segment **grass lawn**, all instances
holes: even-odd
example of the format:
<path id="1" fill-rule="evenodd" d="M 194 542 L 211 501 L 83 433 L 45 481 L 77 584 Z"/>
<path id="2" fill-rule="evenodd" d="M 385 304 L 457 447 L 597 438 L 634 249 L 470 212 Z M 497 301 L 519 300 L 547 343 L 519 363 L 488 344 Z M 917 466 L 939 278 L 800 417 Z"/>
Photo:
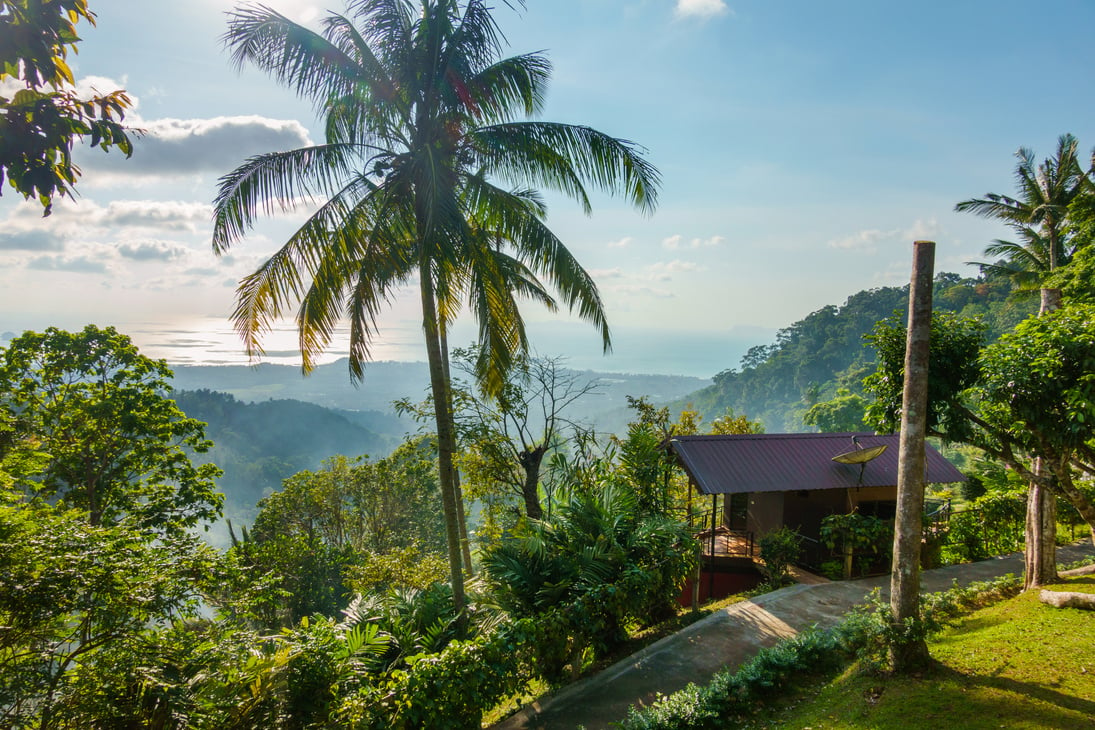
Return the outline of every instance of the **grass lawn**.
<path id="1" fill-rule="evenodd" d="M 1095 729 L 1095 612 L 1076 609 L 1055 609 L 1040 603 L 1036 592 L 1030 592 L 967 615 L 929 645 L 936 665 L 919 677 L 901 679 L 859 675 L 854 668 L 830 682 L 806 688 L 775 709 L 761 710 L 746 726 L 757 728 L 823 729 L 838 728 L 873 730 L 939 728 L 945 730 L 1012 728 Z M 1095 575 L 1068 579 L 1052 589 L 1095 593 Z"/>

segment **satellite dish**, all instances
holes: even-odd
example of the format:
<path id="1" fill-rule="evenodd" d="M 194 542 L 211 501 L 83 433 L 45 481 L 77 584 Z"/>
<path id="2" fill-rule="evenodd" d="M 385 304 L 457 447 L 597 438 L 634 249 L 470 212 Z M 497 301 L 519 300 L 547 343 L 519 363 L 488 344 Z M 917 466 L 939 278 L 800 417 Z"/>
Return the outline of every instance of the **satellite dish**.
<path id="1" fill-rule="evenodd" d="M 862 448 L 832 457 L 832 461 L 847 464 L 864 464 L 876 458 L 888 449 L 888 445 L 885 444 L 866 448 Z"/>

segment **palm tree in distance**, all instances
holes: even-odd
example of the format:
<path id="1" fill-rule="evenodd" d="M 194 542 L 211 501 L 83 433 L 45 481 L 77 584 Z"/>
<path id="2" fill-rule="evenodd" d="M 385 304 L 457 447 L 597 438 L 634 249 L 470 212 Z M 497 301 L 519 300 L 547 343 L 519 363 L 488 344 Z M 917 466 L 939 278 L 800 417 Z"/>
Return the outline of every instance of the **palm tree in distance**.
<path id="1" fill-rule="evenodd" d="M 985 247 L 984 255 L 996 259 L 988 262 L 973 261 L 965 263 L 978 266 L 983 274 L 1009 279 L 1019 293 L 1037 291 L 1042 281 L 1050 274 L 1050 248 L 1047 238 L 1036 229 L 1028 225 L 1011 225 L 1017 235 L 1018 241 L 996 239 Z M 1070 262 L 1074 249 L 1071 236 L 1067 236 L 1063 250 L 1057 252 L 1057 268 Z"/>
<path id="2" fill-rule="evenodd" d="M 986 218 L 1001 220 L 1016 229 L 1024 240 L 1025 244 L 1011 244 L 1001 247 L 999 240 L 986 249 L 986 256 L 1004 255 L 1006 264 L 1016 264 L 1015 268 L 1040 266 L 1044 269 L 1026 269 L 1040 281 L 1038 274 L 1049 274 L 1066 262 L 1071 252 L 1067 238 L 1068 209 L 1071 202 L 1088 190 L 1089 181 L 1077 158 L 1078 141 L 1071 134 L 1059 136 L 1056 154 L 1037 166 L 1032 150 L 1022 147 L 1015 153 L 1018 160 L 1015 172 L 1017 197 L 989 193 L 983 198 L 966 200 L 957 204 L 955 209 L 960 212 L 968 211 Z M 1027 254 L 1021 254 L 1018 249 L 1025 249 Z"/>
<path id="3" fill-rule="evenodd" d="M 599 329 L 606 353 L 610 347 L 609 331 L 596 284 L 544 222 L 545 208 L 536 191 L 539 186 L 563 192 L 591 211 L 587 186 L 622 194 L 645 213 L 654 208 L 659 175 L 634 144 L 579 125 L 520 120 L 540 112 L 551 65 L 538 53 L 503 58 L 500 33 L 483 0 L 351 0 L 346 15 L 328 14 L 318 34 L 261 5 L 243 5 L 230 14 L 225 41 L 237 66 L 254 64 L 314 103 L 325 120 L 325 144 L 255 156 L 221 179 L 214 209 L 213 250 L 223 254 L 242 239 L 259 216 L 313 202 L 316 207 L 307 220 L 272 257 L 239 284 L 233 320 L 251 355 L 262 354 L 261 339 L 277 319 L 295 306 L 304 369 L 309 370 L 343 318 L 350 320 L 350 377 L 361 380 L 379 315 L 401 285 L 418 284 L 437 427 L 439 468 L 456 610 L 464 605 L 453 458 L 455 441 L 444 336 L 464 305 L 477 317 L 482 355 L 476 366 L 482 388 L 491 395 L 505 383 L 505 372 L 528 345 L 517 299 L 532 298 L 554 309 L 556 301 L 543 282 L 550 284 L 562 304 Z"/>

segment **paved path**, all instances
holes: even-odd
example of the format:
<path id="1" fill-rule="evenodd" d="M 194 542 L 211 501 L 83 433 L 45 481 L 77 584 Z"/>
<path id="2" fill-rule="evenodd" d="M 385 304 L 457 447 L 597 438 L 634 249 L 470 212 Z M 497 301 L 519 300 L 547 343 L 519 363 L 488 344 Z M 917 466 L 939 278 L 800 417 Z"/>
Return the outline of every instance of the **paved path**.
<path id="1" fill-rule="evenodd" d="M 581 724 L 588 730 L 601 730 L 626 717 L 629 706 L 652 701 L 658 693 L 669 694 L 691 683 L 705 684 L 720 668 L 738 666 L 760 650 L 813 625 L 828 627 L 836 624 L 877 586 L 888 595 L 889 575 L 875 578 L 788 587 L 730 606 L 705 618 L 590 677 L 572 685 L 494 726 L 494 730 L 572 730 Z M 993 579 L 1009 573 L 1021 574 L 1024 565 L 1021 553 L 976 563 L 953 566 L 922 572 L 922 592 L 947 590 L 955 580 L 960 584 Z M 1058 562 L 1067 563 L 1095 553 L 1095 548 L 1089 543 L 1058 549 Z"/>

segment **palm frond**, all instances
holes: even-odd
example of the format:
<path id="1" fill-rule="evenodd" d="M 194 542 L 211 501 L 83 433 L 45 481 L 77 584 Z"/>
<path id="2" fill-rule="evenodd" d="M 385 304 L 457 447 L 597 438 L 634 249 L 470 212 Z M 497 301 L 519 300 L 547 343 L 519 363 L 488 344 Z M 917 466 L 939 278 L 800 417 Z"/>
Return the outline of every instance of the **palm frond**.
<path id="1" fill-rule="evenodd" d="M 254 2 L 237 7 L 228 13 L 228 29 L 221 39 L 230 51 L 232 63 L 239 69 L 248 64 L 252 64 L 295 91 L 298 95 L 311 100 L 319 109 L 328 97 L 345 94 L 361 81 L 361 67 L 338 47 L 319 34 L 292 21 L 269 7 Z"/>
<path id="2" fill-rule="evenodd" d="M 578 201 L 587 213 L 592 210 L 585 187 L 586 182 L 609 194 L 621 193 L 644 213 L 652 213 L 656 205 L 660 174 L 643 156 L 644 150 L 633 142 L 612 137 L 586 126 L 545 122 L 528 121 L 497 124 L 479 128 L 469 132 L 469 142 L 487 170 L 519 185 L 545 186 L 563 193 Z"/>
<path id="3" fill-rule="evenodd" d="M 220 178 L 214 205 L 213 249 L 217 253 L 224 253 L 250 229 L 259 214 L 269 215 L 294 209 L 303 199 L 328 193 L 341 187 L 341 181 L 351 168 L 351 162 L 361 151 L 359 147 L 352 145 L 322 145 L 281 152 L 269 153 L 251 157 L 230 173 Z"/>
<path id="4" fill-rule="evenodd" d="M 320 207 L 285 244 L 254 272 L 243 279 L 237 289 L 237 305 L 231 317 L 250 357 L 262 355 L 261 339 L 272 327 L 275 321 L 295 305 L 305 293 L 304 279 L 315 276 L 324 265 L 331 266 L 333 261 L 354 261 L 356 256 L 355 246 L 361 241 L 358 237 L 342 236 L 331 246 L 331 232 L 346 228 L 356 230 L 351 215 L 369 202 L 378 189 L 368 178 L 357 177 Z"/>
<path id="5" fill-rule="evenodd" d="M 466 83 L 478 110 L 477 119 L 494 122 L 512 121 L 518 112 L 528 116 L 539 114 L 543 107 L 547 84 L 551 71 L 551 64 L 541 53 L 531 53 L 503 59 L 482 70 Z"/>

